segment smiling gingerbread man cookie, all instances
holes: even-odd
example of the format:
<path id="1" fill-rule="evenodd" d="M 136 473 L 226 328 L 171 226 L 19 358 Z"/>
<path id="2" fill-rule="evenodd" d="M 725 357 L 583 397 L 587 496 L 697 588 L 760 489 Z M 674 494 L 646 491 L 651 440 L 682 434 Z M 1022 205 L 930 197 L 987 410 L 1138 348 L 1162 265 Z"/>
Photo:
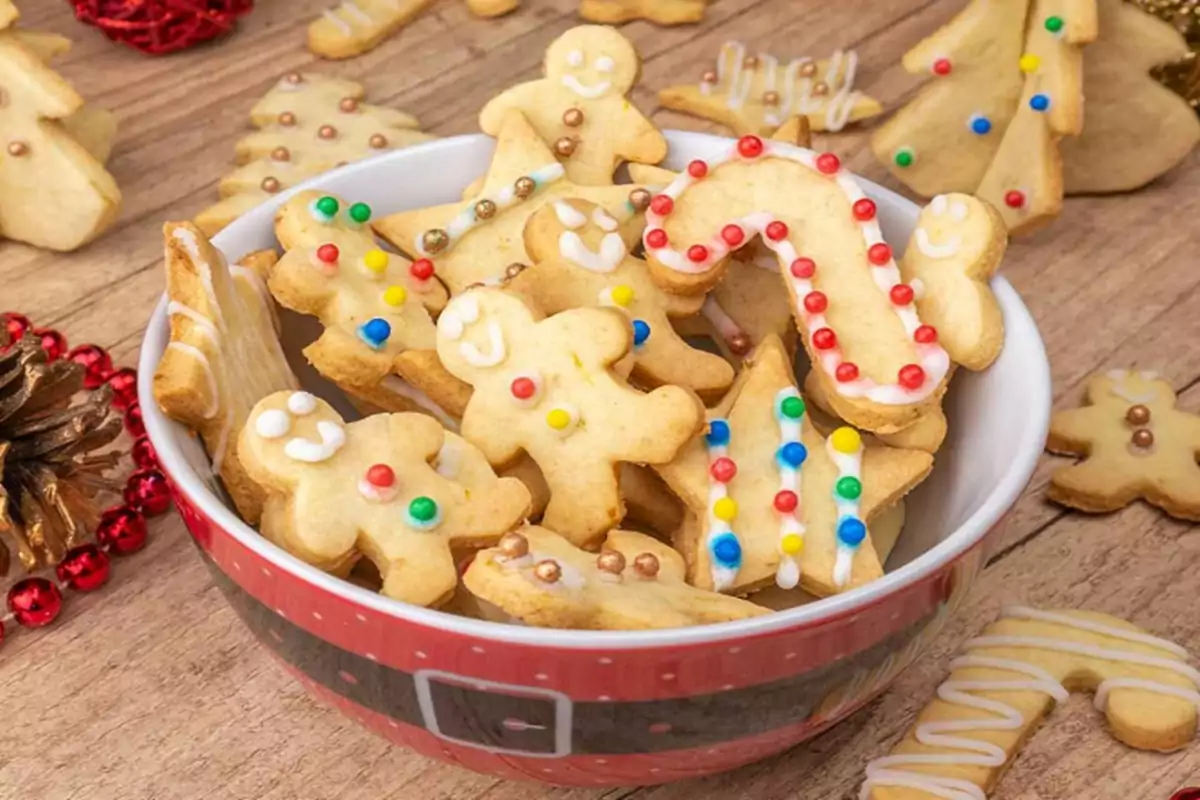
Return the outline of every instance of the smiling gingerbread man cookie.
<path id="1" fill-rule="evenodd" d="M 615 169 L 624 161 L 653 164 L 665 158 L 668 148 L 662 133 L 627 99 L 640 71 L 640 58 L 632 43 L 613 28 L 602 26 L 582 26 L 569 30 L 548 47 L 544 64 L 545 78 L 515 86 L 490 101 L 480 114 L 480 124 L 485 133 L 499 135 L 507 111 L 521 110 L 544 141 L 553 147 L 571 181 L 585 185 L 611 185 Z"/>
<path id="2" fill-rule="evenodd" d="M 1085 512 L 1100 513 L 1118 510 L 1140 498 L 1176 517 L 1200 522 L 1200 416 L 1176 409 L 1176 396 L 1170 384 L 1151 372 L 1133 372 L 1117 369 L 1091 378 L 1087 386 L 1085 407 L 1055 413 L 1051 423 L 1046 449 L 1053 453 L 1082 457 L 1081 463 L 1060 469 L 1052 475 L 1047 494 L 1051 500 Z"/>

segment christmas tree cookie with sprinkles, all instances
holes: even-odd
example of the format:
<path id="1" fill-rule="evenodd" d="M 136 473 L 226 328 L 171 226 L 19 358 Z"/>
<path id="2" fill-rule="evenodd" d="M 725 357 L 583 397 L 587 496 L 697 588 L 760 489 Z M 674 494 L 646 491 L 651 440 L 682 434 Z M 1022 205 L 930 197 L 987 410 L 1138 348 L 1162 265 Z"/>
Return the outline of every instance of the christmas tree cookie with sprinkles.
<path id="1" fill-rule="evenodd" d="M 447 464 L 445 431 L 436 420 L 421 414 L 377 414 L 347 425 L 329 405 L 304 391 L 277 392 L 257 403 L 239 436 L 239 455 L 246 471 L 270 497 L 260 524 L 263 534 L 296 556 L 324 570 L 344 576 L 361 557 L 372 561 L 381 575 L 383 595 L 421 606 L 438 606 L 451 598 L 459 578 L 451 548 L 489 546 L 523 520 L 531 504 L 529 492 L 518 479 L 473 475 L 469 489 Z M 467 443 L 455 438 L 454 448 L 470 448 Z"/>
<path id="2" fill-rule="evenodd" d="M 493 467 L 504 468 L 526 453 L 539 465 L 551 493 L 543 523 L 580 546 L 597 545 L 605 532 L 619 525 L 625 514 L 616 472 L 620 463 L 659 464 L 669 462 L 703 425 L 703 406 L 694 394 L 677 386 L 664 386 L 646 395 L 634 390 L 611 369 L 633 346 L 633 329 L 624 313 L 608 308 L 577 308 L 544 319 L 518 296 L 498 288 L 478 287 L 453 299 L 438 320 L 437 352 L 448 372 L 475 388 L 462 419 L 462 436 L 481 449 Z"/>
<path id="3" fill-rule="evenodd" d="M 599 630 L 641 630 L 671 628 L 717 623 L 765 615 L 769 610 L 746 601 L 696 588 L 686 583 L 684 559 L 668 545 L 643 534 L 621 530 L 610 530 L 599 553 L 582 550 L 557 533 L 542 527 L 527 526 L 505 536 L 495 548 L 479 552 L 464 576 L 464 585 L 472 593 L 525 624 L 539 627 Z"/>
<path id="4" fill-rule="evenodd" d="M 241 265 L 231 265 L 197 228 L 189 223 L 167 223 L 164 230 L 167 307 L 170 323 L 170 339 L 153 379 L 153 395 L 165 414 L 200 434 L 211 460 L 213 473 L 219 476 L 243 519 L 254 525 L 262 513 L 264 493 L 249 477 L 237 456 L 238 433 L 256 403 L 269 394 L 298 386 L 279 344 L 275 311 L 262 276 L 276 260 L 272 250 L 248 255 Z"/>
<path id="5" fill-rule="evenodd" d="M 618 222 L 618 230 L 627 245 L 635 244 L 645 222 L 641 212 L 649 205 L 650 193 L 638 185 L 581 186 L 570 179 L 552 149 L 545 144 L 523 114 L 516 110 L 507 112 L 497 134 L 496 151 L 479 193 L 466 201 L 388 215 L 375 223 L 375 231 L 412 258 L 429 260 L 453 295 L 476 283 L 500 284 L 509 265 L 530 263 L 523 241 L 523 231 L 531 215 L 542 207 L 562 199 L 578 198 L 597 204 Z"/>
<path id="6" fill-rule="evenodd" d="M 799 587 L 821 598 L 861 585 L 882 576 L 882 566 L 867 532 L 872 516 L 895 503 L 925 478 L 932 468 L 932 457 L 926 452 L 867 446 L 856 429 L 842 426 L 823 438 L 808 420 L 807 409 L 795 385 L 789 356 L 776 336 L 763 340 L 727 398 L 709 413 L 708 428 L 671 462 L 656 468 L 689 509 L 690 517 L 677 542 L 687 559 L 690 582 L 699 587 L 742 596 L 774 584 L 787 590 Z"/>

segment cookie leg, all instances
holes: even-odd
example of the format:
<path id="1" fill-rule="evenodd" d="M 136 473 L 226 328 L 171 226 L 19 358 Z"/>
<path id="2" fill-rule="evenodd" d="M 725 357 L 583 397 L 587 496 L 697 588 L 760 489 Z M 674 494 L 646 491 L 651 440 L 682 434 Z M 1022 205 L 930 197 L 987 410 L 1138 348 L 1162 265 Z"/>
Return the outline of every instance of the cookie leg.
<path id="1" fill-rule="evenodd" d="M 1078 464 L 1060 469 L 1052 475 L 1046 495 L 1053 501 L 1083 511 L 1094 513 L 1103 513 L 1119 510 L 1137 499 L 1141 494 L 1138 480 L 1126 475 L 1111 464 L 1093 460 L 1088 460 Z"/>
<path id="2" fill-rule="evenodd" d="M 543 525 L 565 537 L 578 547 L 589 547 L 598 541 L 605 532 L 618 525 L 624 517 L 624 508 L 619 492 L 616 472 L 605 463 L 594 467 L 580 465 L 574 468 L 557 470 L 552 475 L 547 470 L 546 479 L 550 487 L 551 497 L 543 518 Z"/>
<path id="3" fill-rule="evenodd" d="M 1146 500 L 1174 517 L 1187 520 L 1200 521 L 1200 468 L 1187 473 L 1174 475 L 1156 480 L 1145 492 Z"/>
<path id="4" fill-rule="evenodd" d="M 457 571 L 451 551 L 440 536 L 414 536 L 391 537 L 385 541 L 375 537 L 360 536 L 358 547 L 376 566 L 383 580 L 381 594 L 405 602 L 428 607 L 436 607 L 450 598 L 457 583 Z"/>

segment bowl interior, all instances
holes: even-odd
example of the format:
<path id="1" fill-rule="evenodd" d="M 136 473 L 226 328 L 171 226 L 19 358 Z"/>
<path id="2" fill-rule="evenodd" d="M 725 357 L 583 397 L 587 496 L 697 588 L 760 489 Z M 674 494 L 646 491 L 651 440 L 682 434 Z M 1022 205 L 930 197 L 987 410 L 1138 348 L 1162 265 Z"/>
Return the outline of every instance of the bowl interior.
<path id="1" fill-rule="evenodd" d="M 992 282 L 1006 321 L 1006 345 L 995 365 L 980 374 L 958 370 L 946 403 L 950 434 L 938 456 L 934 474 L 909 497 L 906 528 L 888 563 L 888 575 L 868 586 L 807 606 L 749 621 L 669 632 L 684 641 L 750 633 L 754 629 L 806 624 L 826 615 L 840 614 L 931 573 L 977 542 L 1014 502 L 1032 473 L 1044 441 L 1050 406 L 1049 366 L 1037 329 L 1017 294 L 1002 277 Z M 198 440 L 160 413 L 150 394 L 150 380 L 166 344 L 168 329 L 163 302 L 150 322 L 140 364 L 141 390 L 148 428 L 161 459 L 177 484 L 232 534 L 276 562 L 359 602 L 409 617 L 436 614 L 441 627 L 462 626 L 473 634 L 509 638 L 521 628 L 479 622 L 410 607 L 324 575 L 266 542 L 234 515 L 211 473 L 210 462 Z M 468 184 L 486 171 L 494 145 L 489 137 L 478 135 L 441 140 L 344 167 L 295 189 L 319 188 L 370 204 L 376 215 L 456 201 Z M 361 416 L 338 389 L 322 379 L 307 363 L 300 351 L 320 335 L 319 322 L 284 310 L 281 314 L 284 349 L 304 386 L 333 404 L 348 420 Z M 232 263 L 251 251 L 275 246 L 273 213 L 293 192 L 287 192 L 247 214 L 213 239 Z M 887 239 L 901 253 L 913 229 L 920 208 L 899 195 L 863 179 L 863 188 L 878 204 L 878 218 Z M 730 140 L 702 134 L 669 131 L 671 152 L 666 165 L 679 170 L 691 159 L 710 157 L 730 146 Z M 596 643 L 602 638 L 622 636 L 631 644 L 641 639 L 641 632 L 557 632 L 556 645 Z M 662 632 L 655 632 L 655 642 L 662 644 Z"/>

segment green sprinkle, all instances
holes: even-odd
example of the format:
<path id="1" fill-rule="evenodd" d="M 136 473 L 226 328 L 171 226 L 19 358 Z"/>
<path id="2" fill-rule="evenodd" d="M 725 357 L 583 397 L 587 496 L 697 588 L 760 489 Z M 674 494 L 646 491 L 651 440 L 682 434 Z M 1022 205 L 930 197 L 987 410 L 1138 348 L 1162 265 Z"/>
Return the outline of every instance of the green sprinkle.
<path id="1" fill-rule="evenodd" d="M 805 404 L 801 397 L 791 396 L 786 398 L 782 401 L 780 409 L 783 416 L 789 419 L 795 420 L 801 418 L 805 411 Z"/>
<path id="2" fill-rule="evenodd" d="M 915 161 L 915 156 L 914 151 L 910 148 L 901 148 L 894 154 L 894 162 L 898 167 L 905 168 L 910 167 Z"/>
<path id="3" fill-rule="evenodd" d="M 354 204 L 349 208 L 348 213 L 351 219 L 357 223 L 362 224 L 368 222 L 371 216 L 371 209 L 367 204 L 359 202 Z"/>
<path id="4" fill-rule="evenodd" d="M 428 522 L 434 519 L 437 515 L 438 509 L 436 502 L 429 497 L 421 496 L 412 500 L 409 506 L 409 513 L 412 518 L 420 522 Z"/>
<path id="5" fill-rule="evenodd" d="M 1063 28 L 1064 22 L 1062 18 L 1058 16 L 1050 16 L 1045 21 L 1045 28 L 1052 33 L 1058 33 Z"/>
<path id="6" fill-rule="evenodd" d="M 838 479 L 836 486 L 836 491 L 839 497 L 850 500 L 856 499 L 860 497 L 862 492 L 862 485 L 860 480 L 854 477 L 848 476 Z"/>
<path id="7" fill-rule="evenodd" d="M 335 216 L 340 208 L 338 202 L 335 198 L 328 196 L 319 198 L 315 205 L 317 210 L 325 216 L 331 218 Z"/>

